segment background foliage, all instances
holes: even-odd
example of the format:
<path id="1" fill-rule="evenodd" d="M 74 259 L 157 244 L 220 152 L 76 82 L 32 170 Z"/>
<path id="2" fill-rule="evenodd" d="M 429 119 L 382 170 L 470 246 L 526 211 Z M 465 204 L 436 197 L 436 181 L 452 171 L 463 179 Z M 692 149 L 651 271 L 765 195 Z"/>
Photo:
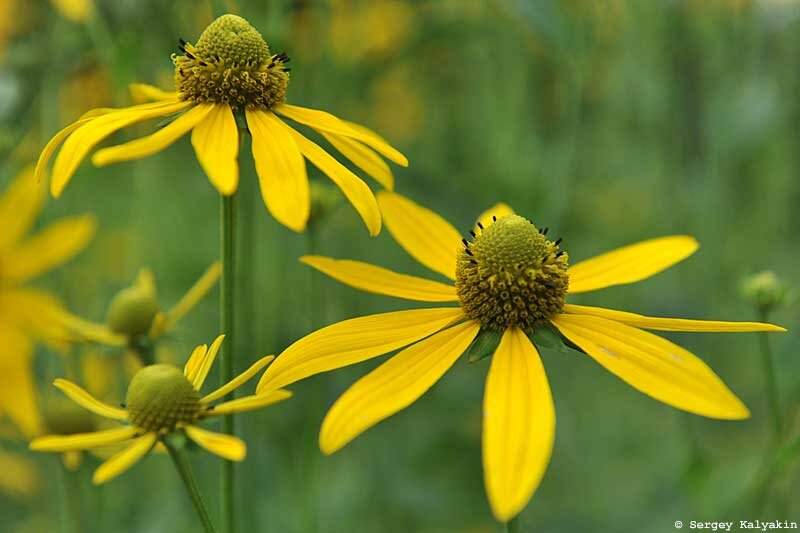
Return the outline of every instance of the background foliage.
<path id="1" fill-rule="evenodd" d="M 574 261 L 644 238 L 676 233 L 694 234 L 703 245 L 693 258 L 645 283 L 607 290 L 574 300 L 655 315 L 747 320 L 755 318 L 753 308 L 741 299 L 736 288 L 744 275 L 768 268 L 796 284 L 800 273 L 800 147 L 800 5 L 790 0 L 564 0 L 362 0 L 237 0 L 228 6 L 260 30 L 274 51 L 286 50 L 293 60 L 289 102 L 324 109 L 374 127 L 408 155 L 412 167 L 396 172 L 399 191 L 436 210 L 466 232 L 479 211 L 500 200 L 561 236 Z M 556 451 L 543 484 L 521 518 L 525 531 L 673 531 L 674 520 L 798 519 L 800 478 L 791 460 L 782 466 L 765 500 L 757 504 L 749 494 L 771 444 L 756 334 L 668 334 L 705 359 L 746 402 L 754 416 L 745 422 L 714 421 L 684 414 L 644 397 L 583 356 L 544 351 L 543 355 L 556 403 L 558 421 Z M 496 530 L 484 497 L 480 461 L 481 397 L 488 360 L 471 365 L 464 360 L 420 402 L 371 430 L 332 458 L 318 452 L 317 433 L 325 410 L 371 363 L 313 378 L 292 387 L 296 395 L 290 402 L 239 418 L 250 452 L 240 474 L 239 521 L 243 531 L 479 532 Z M 52 133 L 91 107 L 129 104 L 127 85 L 135 80 L 171 87 L 172 53 L 180 36 L 193 41 L 212 18 L 206 1 L 101 1 L 87 18 L 74 0 L 3 0 L 0 21 L 0 184 L 33 160 Z M 67 213 L 96 212 L 102 230 L 87 253 L 43 282 L 79 314 L 101 320 L 110 297 L 145 264 L 156 270 L 163 303 L 174 302 L 218 254 L 218 201 L 185 140 L 150 159 L 98 169 L 85 163 L 60 201 L 49 200 L 42 223 Z M 309 235 L 292 234 L 266 214 L 251 164 L 242 164 L 238 357 L 242 366 L 264 353 L 276 353 L 313 328 L 360 314 L 407 308 L 404 302 L 357 292 L 311 272 L 295 260 L 307 251 L 370 261 L 409 273 L 425 273 L 385 234 L 372 240 L 338 192 L 318 210 Z M 41 477 L 39 494 L 31 499 L 0 495 L 2 531 L 76 530 L 93 531 L 195 531 L 196 518 L 167 458 L 154 456 L 106 487 L 90 487 L 89 475 L 97 459 L 87 459 L 69 496 L 81 503 L 80 517 L 59 511 L 63 472 L 57 456 L 29 454 Z M 782 402 L 791 415 L 794 438 L 800 431 L 800 342 L 793 332 L 773 337 Z M 178 361 L 195 345 L 213 339 L 217 330 L 216 292 L 192 314 L 168 345 Z M 37 361 L 44 399 L 53 395 L 47 382 L 66 371 L 69 361 L 41 349 Z M 196 453 L 195 464 L 208 495 L 216 494 L 216 459 Z M 24 453 L 25 446 L 3 420 L 2 450 Z M 774 322 L 793 328 L 800 313 L 797 306 L 775 313 Z"/>

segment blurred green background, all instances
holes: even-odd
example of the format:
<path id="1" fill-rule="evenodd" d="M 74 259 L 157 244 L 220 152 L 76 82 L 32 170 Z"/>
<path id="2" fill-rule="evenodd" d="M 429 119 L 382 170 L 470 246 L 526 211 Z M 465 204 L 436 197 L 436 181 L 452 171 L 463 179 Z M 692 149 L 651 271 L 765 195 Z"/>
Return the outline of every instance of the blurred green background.
<path id="1" fill-rule="evenodd" d="M 288 102 L 329 111 L 374 128 L 410 157 L 411 168 L 395 170 L 398 191 L 434 209 L 466 232 L 479 211 L 500 200 L 562 237 L 573 262 L 637 240 L 675 233 L 696 235 L 702 247 L 690 260 L 644 283 L 601 291 L 572 301 L 656 315 L 737 320 L 755 320 L 755 309 L 738 294 L 744 276 L 768 268 L 796 286 L 800 277 L 800 2 L 785 0 L 534 0 L 321 1 L 235 0 L 227 6 L 259 28 L 274 52 L 285 50 L 293 60 Z M 781 465 L 762 501 L 750 494 L 770 449 L 770 429 L 757 334 L 666 334 L 706 360 L 753 411 L 751 420 L 727 423 L 684 414 L 639 394 L 584 356 L 542 351 L 558 414 L 556 449 L 545 480 L 521 517 L 522 531 L 672 531 L 675 520 L 800 519 L 800 476 L 793 457 Z M 239 472 L 237 517 L 242 531 L 321 532 L 496 532 L 484 494 L 480 458 L 481 400 L 488 359 L 472 365 L 463 360 L 418 403 L 374 428 L 332 457 L 324 458 L 316 447 L 319 424 L 333 400 L 380 359 L 292 385 L 294 399 L 237 419 L 250 451 Z M 0 18 L 0 184 L 4 187 L 58 129 L 92 107 L 129 104 L 128 83 L 139 81 L 172 88 L 172 54 L 180 36 L 193 42 L 213 18 L 207 1 L 110 0 L 101 2 L 2 0 Z M 70 213 L 95 212 L 102 226 L 90 249 L 42 282 L 80 315 L 102 321 L 109 299 L 145 264 L 155 269 L 162 303 L 174 303 L 218 254 L 218 200 L 185 139 L 155 157 L 100 169 L 84 163 L 60 201 L 49 200 L 41 223 Z M 309 252 L 373 262 L 403 272 L 428 275 L 386 235 L 371 239 L 352 208 L 336 193 L 336 203 L 316 212 L 309 234 L 298 236 L 278 224 L 264 210 L 246 142 L 240 192 L 237 355 L 241 371 L 261 354 L 276 353 L 316 327 L 358 315 L 413 307 L 411 303 L 357 292 L 312 272 L 296 259 Z M 168 458 L 154 455 L 120 478 L 98 489 L 88 481 L 98 459 L 87 458 L 66 494 L 80 504 L 80 513 L 63 513 L 65 472 L 57 455 L 31 454 L 3 420 L 2 451 L 27 455 L 41 481 L 35 496 L 0 495 L 1 531 L 198 531 L 199 524 Z M 790 428 L 786 439 L 800 435 L 800 342 L 794 332 L 772 336 L 781 400 Z M 167 345 L 177 361 L 218 333 L 216 290 L 188 318 Z M 215 520 L 218 458 L 199 452 L 192 457 Z M 53 396 L 48 381 L 64 373 L 65 359 L 41 348 L 36 359 L 44 398 Z M 797 305 L 773 313 L 770 319 L 793 330 L 800 313 Z M 116 141 L 147 133 L 151 123 L 124 131 Z"/>

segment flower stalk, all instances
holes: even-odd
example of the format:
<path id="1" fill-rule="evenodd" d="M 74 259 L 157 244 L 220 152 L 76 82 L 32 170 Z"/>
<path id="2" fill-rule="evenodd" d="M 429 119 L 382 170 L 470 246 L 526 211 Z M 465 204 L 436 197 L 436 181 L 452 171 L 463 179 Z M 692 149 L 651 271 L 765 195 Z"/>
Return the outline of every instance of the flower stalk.
<path id="1" fill-rule="evenodd" d="M 774 442 L 778 443 L 782 440 L 783 426 L 783 421 L 775 373 L 775 364 L 770 341 L 767 335 L 763 331 L 759 335 L 759 342 L 762 366 L 764 374 L 765 387 L 769 405 L 769 411 L 773 429 L 773 434 Z M 759 319 L 766 322 L 769 317 L 769 313 L 767 309 L 763 308 L 759 311 Z"/>
<path id="2" fill-rule="evenodd" d="M 505 523 L 505 533 L 519 533 L 519 520 L 517 515 L 513 518 Z"/>
<path id="3" fill-rule="evenodd" d="M 216 533 L 194 476 L 190 462 L 185 450 L 185 437 L 178 434 L 174 434 L 162 439 L 184 484 L 191 499 L 195 509 L 206 533 Z"/>
<path id="4" fill-rule="evenodd" d="M 236 195 L 221 196 L 221 256 L 222 270 L 220 292 L 220 323 L 221 331 L 226 337 L 228 341 L 221 350 L 220 387 L 233 378 L 233 349 L 235 345 L 234 326 L 234 288 L 235 266 L 236 212 Z M 234 466 L 230 461 L 226 461 L 221 464 L 220 481 L 220 505 L 222 521 L 222 531 L 229 533 L 234 532 Z M 225 416 L 222 420 L 222 432 L 226 434 L 234 434 L 234 422 L 232 416 Z M 232 399 L 232 393 L 226 399 Z"/>

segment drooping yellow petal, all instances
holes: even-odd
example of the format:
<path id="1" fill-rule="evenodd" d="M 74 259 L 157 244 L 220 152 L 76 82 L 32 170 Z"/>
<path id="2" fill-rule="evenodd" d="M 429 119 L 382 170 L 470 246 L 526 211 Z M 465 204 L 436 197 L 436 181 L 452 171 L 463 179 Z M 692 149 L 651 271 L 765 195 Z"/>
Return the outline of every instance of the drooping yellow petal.
<path id="1" fill-rule="evenodd" d="M 157 434 L 153 432 L 149 432 L 137 439 L 124 450 L 116 454 L 102 464 L 95 470 L 92 480 L 94 484 L 102 484 L 118 476 L 126 471 L 131 467 L 150 451 L 156 443 L 157 439 Z"/>
<path id="2" fill-rule="evenodd" d="M 36 470 L 36 465 L 25 457 L 18 454 L 5 453 L 0 450 L 0 491 L 13 496 L 25 499 L 33 497 L 38 491 L 41 484 L 39 476 Z"/>
<path id="3" fill-rule="evenodd" d="M 116 131 L 134 123 L 158 117 L 169 115 L 190 107 L 193 103 L 186 101 L 165 101 L 156 103 L 144 104 L 110 112 L 81 124 L 65 141 L 55 161 L 51 183 L 51 194 L 55 197 L 59 197 L 76 170 L 88 153 L 101 141 Z"/>
<path id="4" fill-rule="evenodd" d="M 563 311 L 572 314 L 595 316 L 608 319 L 635 327 L 644 329 L 666 331 L 715 332 L 742 332 L 769 331 L 784 332 L 785 328 L 771 324 L 755 322 L 735 322 L 651 317 L 628 312 L 580 305 L 566 304 Z"/>
<path id="5" fill-rule="evenodd" d="M 555 412 L 548 382 L 539 354 L 524 332 L 516 328 L 506 330 L 492 359 L 484 394 L 482 449 L 484 477 L 487 495 L 493 513 L 499 521 L 508 522 L 524 508 L 541 482 L 551 457 L 555 433 Z"/>
<path id="6" fill-rule="evenodd" d="M 206 344 L 195 347 L 184 368 L 184 376 L 191 382 L 193 382 L 200 368 L 201 364 L 205 357 L 208 348 Z"/>
<path id="7" fill-rule="evenodd" d="M 142 103 L 166 100 L 173 100 L 180 97 L 180 93 L 175 91 L 166 91 L 155 86 L 142 83 L 131 83 L 129 86 L 129 90 L 132 100 L 136 103 Z"/>
<path id="8" fill-rule="evenodd" d="M 344 136 L 322 132 L 322 134 L 329 143 L 354 164 L 390 191 L 394 191 L 394 177 L 388 164 L 377 154 L 370 148 L 360 142 Z"/>
<path id="9" fill-rule="evenodd" d="M 316 374 L 351 365 L 384 354 L 422 339 L 463 318 L 463 313 L 460 308 L 433 308 L 401 311 L 365 316 L 343 321 L 318 330 L 300 339 L 287 348 L 267 369 L 261 378 L 256 390 L 259 394 L 276 389 Z"/>
<path id="10" fill-rule="evenodd" d="M 292 396 L 292 392 L 282 389 L 267 392 L 263 394 L 251 395 L 226 402 L 217 405 L 208 413 L 215 416 L 241 413 L 262 408 L 287 399 Z"/>
<path id="11" fill-rule="evenodd" d="M 219 335 L 213 342 L 199 365 L 197 372 L 192 381 L 193 386 L 196 390 L 200 390 L 213 364 L 217 354 L 226 335 Z"/>
<path id="12" fill-rule="evenodd" d="M 220 194 L 227 196 L 232 195 L 238 189 L 239 177 L 238 156 L 240 143 L 238 128 L 231 108 L 225 104 L 215 104 L 205 119 L 194 128 L 191 139 L 197 158 L 212 184 Z"/>
<path id="13" fill-rule="evenodd" d="M 7 415 L 27 438 L 41 433 L 42 423 L 37 400 L 35 376 L 33 370 L 33 346 L 30 339 L 17 327 L 4 321 L 0 321 L 0 413 Z"/>
<path id="14" fill-rule="evenodd" d="M 63 313 L 59 318 L 60 322 L 69 333 L 68 338 L 74 339 L 74 342 L 90 342 L 115 347 L 122 346 L 127 343 L 127 338 L 123 335 L 115 333 L 108 328 L 106 324 L 100 324 L 85 320 L 70 313 Z"/>
<path id="15" fill-rule="evenodd" d="M 281 223 L 298 233 L 304 231 L 310 214 L 310 197 L 308 180 L 304 160 L 296 142 L 281 122 L 273 113 L 248 109 L 245 114 L 252 137 L 252 147 L 263 200 L 270 213 Z"/>
<path id="16" fill-rule="evenodd" d="M 340 135 L 362 142 L 397 164 L 404 167 L 408 167 L 408 160 L 404 155 L 390 145 L 381 137 L 364 127 L 356 128 L 331 114 L 323 111 L 286 104 L 282 104 L 276 108 L 277 112 L 290 119 L 322 132 Z"/>
<path id="17" fill-rule="evenodd" d="M 561 333 L 608 370 L 636 389 L 660 401 L 679 409 L 707 417 L 725 419 L 741 419 L 749 417 L 749 412 L 745 406 L 704 362 L 686 350 L 667 340 L 642 330 L 600 317 L 563 314 L 551 320 Z"/>
<path id="18" fill-rule="evenodd" d="M 380 233 L 381 225 L 381 215 L 375 198 L 370 188 L 359 178 L 316 144 L 288 126 L 284 124 L 285 129 L 291 134 L 302 154 L 334 182 L 342 191 L 359 214 L 367 227 L 370 235 L 375 236 Z"/>
<path id="19" fill-rule="evenodd" d="M 54 380 L 54 385 L 72 400 L 84 408 L 100 416 L 123 421 L 128 419 L 127 412 L 123 409 L 112 406 L 95 398 L 89 393 L 79 386 L 65 379 L 58 378 Z"/>
<path id="20" fill-rule="evenodd" d="M 43 149 L 37 161 L 34 173 L 35 179 L 39 183 L 44 176 L 49 162 L 56 150 L 66 138 L 76 130 L 102 114 L 105 114 L 106 110 L 102 110 L 103 112 L 96 115 L 88 113 L 75 122 L 65 127 L 55 134 Z"/>
<path id="21" fill-rule="evenodd" d="M 221 398 L 238 388 L 251 379 L 261 370 L 269 364 L 275 357 L 274 355 L 268 355 L 258 360 L 245 371 L 224 385 L 201 399 L 201 403 L 208 404 Z"/>
<path id="22" fill-rule="evenodd" d="M 101 167 L 115 163 L 148 157 L 165 149 L 191 130 L 209 114 L 213 106 L 206 104 L 194 106 L 171 122 L 154 133 L 147 136 L 138 138 L 128 142 L 99 150 L 92 156 L 92 161 L 95 166 Z"/>
<path id="23" fill-rule="evenodd" d="M 458 297 L 454 286 L 426 279 L 394 272 L 384 268 L 353 260 L 339 260 L 321 256 L 303 256 L 300 261 L 343 283 L 364 291 L 418 301 L 437 302 L 457 301 Z"/>
<path id="24" fill-rule="evenodd" d="M 192 425 L 184 427 L 185 434 L 193 441 L 206 450 L 230 461 L 243 461 L 246 455 L 246 444 L 240 439 L 234 436 L 210 431 Z"/>
<path id="25" fill-rule="evenodd" d="M 515 214 L 514 210 L 506 204 L 501 202 L 496 204 L 482 213 L 477 219 L 475 231 L 481 230 L 481 226 L 487 227 L 493 224 L 495 218 L 498 219 L 510 215 Z"/>
<path id="26" fill-rule="evenodd" d="M 632 283 L 648 278 L 666 269 L 689 256 L 700 246 L 694 238 L 687 236 L 669 236 L 649 240 L 620 248 L 572 265 L 569 269 L 569 293 L 578 293 L 596 290 L 611 286 Z"/>
<path id="27" fill-rule="evenodd" d="M 55 297 L 45 291 L 27 286 L 22 286 L 13 288 L 3 289 L 1 297 L 4 319 L 18 326 L 21 330 L 29 332 L 55 349 L 63 349 L 68 342 L 77 340 L 65 324 L 64 319 L 70 315 Z"/>
<path id="28" fill-rule="evenodd" d="M 45 187 L 34 178 L 34 166 L 28 166 L 20 172 L 0 199 L 0 246 L 0 250 L 6 250 L 20 240 L 32 226 L 40 211 L 46 192 Z"/>
<path id="29" fill-rule="evenodd" d="M 320 433 L 319 441 L 322 452 L 328 455 L 336 452 L 369 428 L 410 405 L 419 398 L 436 383 L 470 345 L 481 327 L 476 322 L 468 321 L 440 332 L 406 348 L 357 381 L 336 401 L 324 419 Z"/>
<path id="30" fill-rule="evenodd" d="M 395 239 L 411 256 L 430 269 L 440 273 L 451 279 L 455 279 L 456 260 L 461 237 L 452 225 L 431 210 L 425 208 L 398 194 L 382 191 L 376 195 L 387 228 Z"/>
<path id="31" fill-rule="evenodd" d="M 8 252 L 3 261 L 3 278 L 20 283 L 31 279 L 67 262 L 81 251 L 86 248 L 95 233 L 97 225 L 96 219 L 91 215 L 82 215 L 59 219 L 29 239 L 20 243 Z"/>
<path id="32" fill-rule="evenodd" d="M 196 306 L 203 297 L 217 285 L 221 272 L 221 263 L 217 261 L 212 264 L 181 299 L 180 301 L 167 312 L 164 328 L 169 330 L 192 309 Z"/>
<path id="33" fill-rule="evenodd" d="M 67 435 L 50 435 L 37 438 L 30 443 L 30 449 L 35 451 L 58 452 L 64 452 L 89 449 L 117 444 L 130 439 L 136 435 L 138 429 L 129 426 L 100 431 Z"/>

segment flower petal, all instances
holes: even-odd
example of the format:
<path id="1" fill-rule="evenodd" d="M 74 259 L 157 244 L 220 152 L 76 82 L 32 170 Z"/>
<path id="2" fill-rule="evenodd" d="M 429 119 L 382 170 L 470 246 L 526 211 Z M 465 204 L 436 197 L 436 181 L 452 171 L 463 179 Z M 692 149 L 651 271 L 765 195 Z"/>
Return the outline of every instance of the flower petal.
<path id="1" fill-rule="evenodd" d="M 77 129 L 95 119 L 99 115 L 91 115 L 88 113 L 77 121 L 65 127 L 55 134 L 45 146 L 42 151 L 37 161 L 34 173 L 35 179 L 38 183 L 42 180 L 50 160 L 57 149 L 65 139 Z"/>
<path id="2" fill-rule="evenodd" d="M 376 195 L 386 226 L 394 238 L 411 256 L 430 269 L 440 273 L 451 279 L 455 279 L 456 260 L 461 236 L 447 221 L 432 211 L 421 206 L 398 194 L 382 191 Z"/>
<path id="3" fill-rule="evenodd" d="M 377 154 L 370 148 L 360 142 L 347 137 L 330 133 L 320 132 L 329 143 L 354 164 L 390 191 L 394 191 L 394 177 L 388 164 Z"/>
<path id="4" fill-rule="evenodd" d="M 20 454 L 13 454 L 0 451 L 0 491 L 23 500 L 27 500 L 36 495 L 42 484 L 37 471 L 36 464 Z"/>
<path id="5" fill-rule="evenodd" d="M 0 237 L 0 250 L 6 250 L 20 240 L 34 224 L 42 206 L 46 191 L 42 184 L 35 180 L 33 166 L 29 166 L 20 171 L 4 194 L 0 198 Z"/>
<path id="6" fill-rule="evenodd" d="M 524 508 L 541 482 L 551 457 L 555 433 L 555 412 L 548 382 L 539 354 L 524 332 L 512 327 L 505 332 L 493 356 L 485 387 L 483 415 L 482 450 L 484 477 L 488 500 L 495 516 L 499 521 L 508 522 Z"/>
<path id="7" fill-rule="evenodd" d="M 231 108 L 225 104 L 217 104 L 212 106 L 212 110 L 193 130 L 191 139 L 197 158 L 212 184 L 220 194 L 227 196 L 232 195 L 238 189 L 239 177 L 238 157 L 240 144 L 238 128 Z"/>
<path id="8" fill-rule="evenodd" d="M 305 228 L 310 214 L 310 197 L 308 180 L 304 160 L 296 142 L 277 117 L 273 113 L 256 110 L 246 110 L 246 118 L 252 137 L 252 150 L 259 179 L 262 197 L 270 213 L 281 223 L 295 231 L 302 232 Z"/>
<path id="9" fill-rule="evenodd" d="M 102 464 L 95 470 L 92 480 L 94 484 L 102 484 L 116 477 L 125 472 L 149 452 L 156 443 L 157 439 L 157 433 L 150 432 L 137 439 L 125 449 L 113 456 Z"/>
<path id="10" fill-rule="evenodd" d="M 343 283 L 364 291 L 418 301 L 435 302 L 457 301 L 458 297 L 454 286 L 418 277 L 397 273 L 387 269 L 358 261 L 348 260 L 339 260 L 321 256 L 303 256 L 300 261 Z"/>
<path id="11" fill-rule="evenodd" d="M 7 415 L 27 438 L 40 433 L 42 428 L 42 423 L 37 400 L 35 376 L 33 366 L 33 345 L 30 339 L 17 327 L 3 321 L 0 325 L 0 413 Z"/>
<path id="12" fill-rule="evenodd" d="M 269 364 L 275 357 L 274 355 L 268 355 L 258 360 L 245 371 L 224 385 L 201 399 L 201 403 L 208 404 L 221 398 L 238 388 L 251 379 L 261 370 Z"/>
<path id="13" fill-rule="evenodd" d="M 408 167 L 408 160 L 404 155 L 390 145 L 382 138 L 370 130 L 362 126 L 354 127 L 352 123 L 348 123 L 329 113 L 323 111 L 286 104 L 282 104 L 276 108 L 277 112 L 290 119 L 322 132 L 337 134 L 362 142 L 397 164 L 404 167 Z"/>
<path id="14" fill-rule="evenodd" d="M 362 218 L 372 236 L 379 235 L 381 228 L 381 215 L 376 201 L 371 189 L 359 178 L 316 144 L 288 126 L 284 124 L 285 129 L 291 134 L 302 154 L 322 172 L 326 175 L 339 187 Z"/>
<path id="15" fill-rule="evenodd" d="M 196 105 L 162 128 L 158 129 L 155 133 L 121 144 L 102 149 L 96 152 L 92 158 L 93 165 L 100 167 L 115 163 L 148 157 L 165 149 L 191 130 L 209 114 L 213 106 L 206 104 L 204 105 Z"/>
<path id="16" fill-rule="evenodd" d="M 192 309 L 196 306 L 203 297 L 216 286 L 221 274 L 221 263 L 217 260 L 204 273 L 181 299 L 180 301 L 167 312 L 167 318 L 164 327 L 167 331 L 171 328 Z"/>
<path id="17" fill-rule="evenodd" d="M 95 398 L 89 393 L 77 385 L 65 379 L 57 378 L 53 384 L 72 400 L 82 407 L 98 415 L 109 418 L 124 421 L 128 419 L 126 410 L 112 406 Z"/>
<path id="18" fill-rule="evenodd" d="M 58 452 L 62 452 L 91 449 L 93 448 L 118 444 L 135 436 L 137 432 L 136 428 L 129 426 L 106 430 L 66 435 L 50 435 L 37 438 L 30 443 L 30 449 L 35 451 Z"/>
<path id="19" fill-rule="evenodd" d="M 340 322 L 315 331 L 293 343 L 270 365 L 262 376 L 256 390 L 259 395 L 316 374 L 351 365 L 392 351 L 422 339 L 463 318 L 463 313 L 460 308 L 435 308 L 399 311 L 360 317 Z"/>
<path id="20" fill-rule="evenodd" d="M 213 364 L 217 354 L 226 335 L 219 335 L 213 342 L 200 363 L 197 372 L 192 381 L 194 388 L 199 391 L 203 385 L 208 374 Z"/>
<path id="21" fill-rule="evenodd" d="M 165 100 L 172 100 L 180 98 L 180 93 L 176 91 L 166 91 L 155 86 L 142 83 L 132 83 L 128 85 L 132 100 L 137 103 L 142 103 Z"/>
<path id="22" fill-rule="evenodd" d="M 620 248 L 572 265 L 569 269 L 569 293 L 578 293 L 596 290 L 611 286 L 636 282 L 650 277 L 685 259 L 697 250 L 699 245 L 694 238 L 687 236 L 669 236 L 648 240 Z"/>
<path id="23" fill-rule="evenodd" d="M 122 346 L 127 343 L 127 338 L 123 335 L 115 333 L 108 328 L 105 324 L 100 324 L 85 320 L 65 311 L 58 319 L 59 323 L 63 325 L 68 332 L 68 337 L 75 342 L 88 342 L 115 347 Z"/>
<path id="24" fill-rule="evenodd" d="M 768 331 L 785 332 L 785 328 L 771 324 L 755 322 L 735 322 L 651 317 L 628 312 L 602 308 L 569 304 L 564 305 L 564 311 L 571 314 L 595 316 L 608 319 L 638 328 L 663 331 L 716 332 L 743 332 Z"/>
<path id="25" fill-rule="evenodd" d="M 246 412 L 262 408 L 287 399 L 292 396 L 292 392 L 282 389 L 278 389 L 263 394 L 251 395 L 222 403 L 215 406 L 208 414 L 215 416 L 233 414 Z"/>
<path id="26" fill-rule="evenodd" d="M 158 117 L 165 116 L 178 112 L 191 106 L 191 102 L 174 100 L 140 105 L 113 111 L 83 123 L 66 139 L 55 161 L 51 183 L 51 194 L 55 197 L 59 197 L 76 170 L 88 153 L 101 141 L 116 131 L 134 123 Z M 62 130 L 56 137 L 61 136 Z"/>
<path id="27" fill-rule="evenodd" d="M 184 367 L 184 376 L 191 382 L 193 382 L 198 372 L 202 362 L 204 359 L 208 349 L 208 345 L 204 344 L 195 347 L 187 362 Z"/>
<path id="28" fill-rule="evenodd" d="M 65 263 L 87 247 L 95 233 L 97 225 L 96 219 L 91 215 L 81 215 L 61 219 L 53 223 L 29 239 L 19 244 L 8 252 L 3 261 L 3 278 L 21 283 L 35 277 Z"/>
<path id="29" fill-rule="evenodd" d="M 468 321 L 435 334 L 406 348 L 357 381 L 336 401 L 324 419 L 320 433 L 320 449 L 327 455 L 336 452 L 369 428 L 410 405 L 431 388 L 456 361 L 467 348 L 478 333 L 480 326 L 476 322 Z"/>
<path id="30" fill-rule="evenodd" d="M 703 361 L 686 350 L 665 339 L 639 329 L 599 317 L 563 314 L 551 320 L 561 333 L 608 370 L 636 389 L 660 401 L 679 409 L 707 417 L 723 419 L 741 419 L 749 417 L 749 412 L 744 405 Z"/>
<path id="31" fill-rule="evenodd" d="M 234 436 L 210 431 L 192 425 L 184 427 L 185 434 L 193 441 L 206 450 L 230 461 L 243 461 L 246 455 L 246 444 L 240 439 Z"/>
<path id="32" fill-rule="evenodd" d="M 45 291 L 25 286 L 2 290 L 1 299 L 5 316 L 9 323 L 13 323 L 19 326 L 21 330 L 29 332 L 37 338 L 57 349 L 64 348 L 66 343 L 78 341 L 66 325 L 65 321 L 70 315 L 56 298 Z"/>

